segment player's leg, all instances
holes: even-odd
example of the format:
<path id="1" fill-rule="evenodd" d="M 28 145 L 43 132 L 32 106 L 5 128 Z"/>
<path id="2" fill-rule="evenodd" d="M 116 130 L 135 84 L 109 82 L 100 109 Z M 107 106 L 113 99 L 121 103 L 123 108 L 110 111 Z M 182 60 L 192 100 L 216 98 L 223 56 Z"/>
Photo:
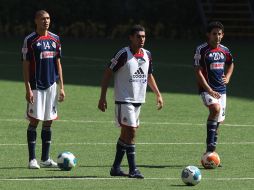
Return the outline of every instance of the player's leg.
<path id="1" fill-rule="evenodd" d="M 57 163 L 52 160 L 49 155 L 51 142 L 52 132 L 51 130 L 52 120 L 48 120 L 50 121 L 44 121 L 42 125 L 41 135 L 42 145 L 42 150 L 41 161 L 40 163 L 41 167 L 57 167 Z"/>
<path id="2" fill-rule="evenodd" d="M 219 132 L 219 127 L 220 123 L 221 123 L 225 120 L 226 106 L 226 94 L 222 94 L 222 95 L 219 101 L 220 107 L 221 107 L 220 112 L 218 117 L 218 121 L 216 129 L 215 137 L 214 140 L 216 146 L 217 144 L 217 143 Z"/>
<path id="3" fill-rule="evenodd" d="M 215 137 L 216 135 L 216 131 L 218 123 L 219 122 L 217 122 L 220 111 L 220 105 L 218 104 L 213 104 L 209 106 L 209 114 L 207 122 L 207 150 L 205 151 L 210 152 L 215 151 L 216 147 Z"/>
<path id="4" fill-rule="evenodd" d="M 127 105 L 123 105 L 123 108 L 121 114 L 121 133 L 120 137 L 126 145 L 126 152 L 129 168 L 129 177 L 134 178 L 144 178 L 144 177 L 137 168 L 135 159 L 136 157 L 136 151 L 135 140 L 137 129 L 139 125 L 139 116 L 141 108 L 141 104 L 125 104 Z"/>
<path id="5" fill-rule="evenodd" d="M 41 133 L 42 147 L 41 161 L 40 165 L 43 167 L 57 167 L 57 164 L 51 159 L 50 158 L 49 154 L 50 150 L 52 135 L 52 129 L 51 131 L 52 125 L 52 121 L 57 118 L 57 86 L 55 82 L 54 84 L 44 91 L 44 95 L 45 103 L 44 107 L 45 109 L 42 127 Z"/>
<path id="6" fill-rule="evenodd" d="M 39 120 L 32 118 L 30 118 L 30 122 L 27 129 L 27 141 L 28 145 L 29 159 L 29 163 L 28 167 L 31 169 L 39 169 L 40 167 L 37 162 L 36 157 L 35 151 L 36 145 L 37 132 L 36 129 L 38 125 L 39 121 Z"/>
<path id="7" fill-rule="evenodd" d="M 207 126 L 206 124 L 207 130 L 207 135 L 206 142 L 207 146 L 206 151 L 207 152 L 215 151 L 216 145 L 214 140 L 215 140 L 216 131 L 217 127 L 219 114 L 221 109 L 218 99 L 214 98 L 210 95 L 207 93 L 205 92 L 201 94 L 202 99 L 204 103 L 209 109 L 209 115 L 207 121 Z"/>

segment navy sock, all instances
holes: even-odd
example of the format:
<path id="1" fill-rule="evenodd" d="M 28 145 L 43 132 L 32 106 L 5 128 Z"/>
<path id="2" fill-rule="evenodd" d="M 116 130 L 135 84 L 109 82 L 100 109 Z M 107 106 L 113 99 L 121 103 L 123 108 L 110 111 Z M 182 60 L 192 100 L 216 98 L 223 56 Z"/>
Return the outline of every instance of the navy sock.
<path id="1" fill-rule="evenodd" d="M 219 125 L 220 123 L 218 121 L 215 134 L 214 138 L 214 142 L 216 146 L 217 144 L 218 134 L 217 129 L 218 131 Z"/>
<path id="2" fill-rule="evenodd" d="M 134 171 L 135 171 L 136 167 L 135 158 L 135 144 L 130 144 L 126 146 L 128 147 L 126 149 L 127 157 L 127 158 L 129 166 L 129 171 L 130 173 Z"/>
<path id="3" fill-rule="evenodd" d="M 36 158 L 35 154 L 36 138 L 37 137 L 36 126 L 33 126 L 29 124 L 28 126 L 27 133 L 27 141 L 28 145 L 29 157 L 29 161 L 31 161 L 31 160 Z"/>
<path id="4" fill-rule="evenodd" d="M 113 165 L 114 168 L 120 168 L 120 165 L 124 156 L 126 149 L 126 144 L 123 143 L 119 137 L 116 147 L 116 152 L 115 159 Z"/>
<path id="5" fill-rule="evenodd" d="M 49 126 L 43 126 L 42 129 L 41 133 L 42 145 L 42 153 L 41 160 L 44 161 L 48 160 L 49 158 L 49 153 L 51 141 L 51 133 L 52 135 L 51 127 Z"/>
<path id="6" fill-rule="evenodd" d="M 214 142 L 215 138 L 216 131 L 217 125 L 217 121 L 209 120 L 207 120 L 207 141 L 206 139 L 207 146 L 207 150 L 205 151 L 210 152 L 211 152 L 215 151 L 216 145 L 215 140 Z"/>

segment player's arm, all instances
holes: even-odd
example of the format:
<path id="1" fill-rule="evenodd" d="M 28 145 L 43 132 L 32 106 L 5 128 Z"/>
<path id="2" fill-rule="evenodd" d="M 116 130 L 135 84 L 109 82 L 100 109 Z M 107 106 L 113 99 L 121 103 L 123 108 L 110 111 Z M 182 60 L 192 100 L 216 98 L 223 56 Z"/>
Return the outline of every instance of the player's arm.
<path id="1" fill-rule="evenodd" d="M 31 103 L 32 105 L 34 102 L 33 92 L 32 92 L 29 80 L 29 68 L 30 62 L 26 60 L 23 60 L 23 75 L 26 91 L 26 98 L 27 102 Z"/>
<path id="2" fill-rule="evenodd" d="M 148 84 L 149 86 L 156 95 L 157 100 L 156 98 L 158 109 L 159 111 L 163 106 L 163 99 L 157 85 L 155 80 L 152 74 L 149 74 L 148 77 Z"/>
<path id="3" fill-rule="evenodd" d="M 60 102 L 64 101 L 65 95 L 64 89 L 63 76 L 62 68 L 60 58 L 57 58 L 57 68 L 59 76 L 59 88 L 60 86 L 59 91 L 60 91 L 59 94 L 59 99 L 58 97 L 59 102 Z"/>
<path id="4" fill-rule="evenodd" d="M 207 82 L 204 76 L 203 77 L 202 68 L 199 66 L 195 66 L 195 72 L 198 83 L 205 89 L 205 91 L 213 97 L 218 99 L 218 97 L 219 99 L 221 95 L 217 92 L 212 89 Z"/>
<path id="5" fill-rule="evenodd" d="M 106 96 L 109 83 L 111 78 L 113 74 L 113 71 L 109 68 L 107 68 L 104 73 L 102 80 L 101 87 L 101 91 L 100 98 L 98 103 L 98 107 L 103 113 L 107 109 L 107 105 Z"/>
<path id="6" fill-rule="evenodd" d="M 223 82 L 225 85 L 229 83 L 231 77 L 234 69 L 234 64 L 233 63 L 229 65 L 228 65 L 226 70 L 226 74 L 225 75 L 224 74 L 222 78 Z"/>

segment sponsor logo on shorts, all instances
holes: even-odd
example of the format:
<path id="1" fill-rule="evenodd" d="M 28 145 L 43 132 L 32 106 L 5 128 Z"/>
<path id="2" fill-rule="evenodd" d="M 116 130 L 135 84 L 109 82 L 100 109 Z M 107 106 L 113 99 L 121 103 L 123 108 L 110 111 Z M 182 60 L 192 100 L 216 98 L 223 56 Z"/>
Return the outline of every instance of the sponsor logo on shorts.
<path id="1" fill-rule="evenodd" d="M 123 122 L 127 122 L 128 120 L 125 116 L 123 119 Z"/>
<path id="2" fill-rule="evenodd" d="M 33 113 L 33 109 L 30 109 L 29 112 L 30 113 L 32 114 Z"/>

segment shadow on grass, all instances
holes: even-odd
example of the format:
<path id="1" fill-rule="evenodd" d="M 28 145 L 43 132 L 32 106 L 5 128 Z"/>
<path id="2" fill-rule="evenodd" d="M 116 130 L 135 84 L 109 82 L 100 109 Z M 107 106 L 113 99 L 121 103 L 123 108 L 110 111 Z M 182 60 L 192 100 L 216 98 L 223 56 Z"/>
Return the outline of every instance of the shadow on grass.
<path id="1" fill-rule="evenodd" d="M 137 165 L 138 168 L 146 168 L 157 169 L 172 168 L 180 169 L 185 167 L 185 165 Z M 110 168 L 113 166 L 111 165 L 87 165 L 89 166 L 84 165 L 81 165 L 77 167 L 92 168 Z M 123 167 L 128 167 L 128 165 L 120 165 Z"/>

